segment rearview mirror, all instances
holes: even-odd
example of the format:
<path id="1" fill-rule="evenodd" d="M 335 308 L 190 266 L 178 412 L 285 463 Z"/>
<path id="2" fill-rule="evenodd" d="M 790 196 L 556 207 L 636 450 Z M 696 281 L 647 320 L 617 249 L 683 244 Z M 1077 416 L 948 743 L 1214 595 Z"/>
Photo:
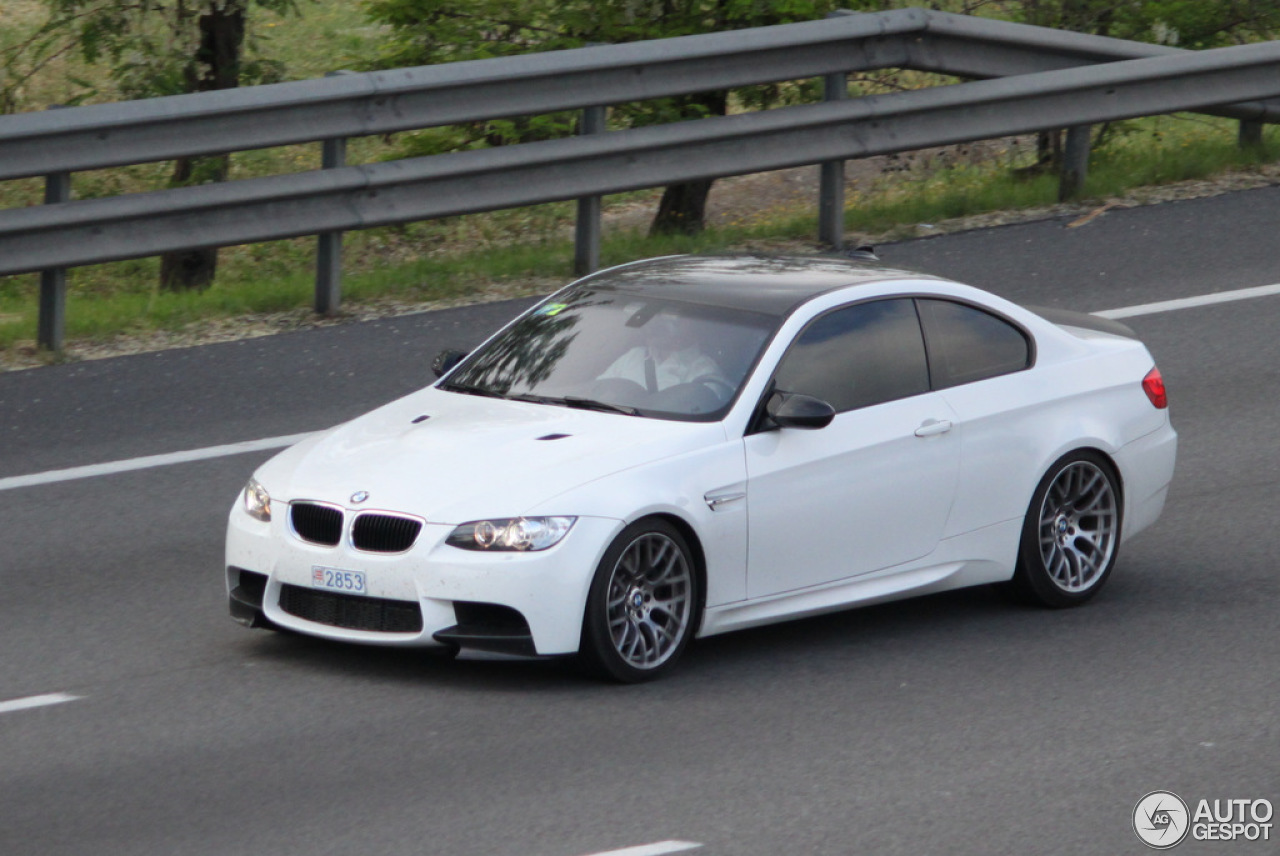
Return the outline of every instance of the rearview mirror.
<path id="1" fill-rule="evenodd" d="M 455 349 L 447 349 L 439 353 L 432 362 L 431 368 L 435 376 L 439 378 L 446 374 L 467 356 L 466 352 Z"/>
<path id="2" fill-rule="evenodd" d="M 836 412 L 830 404 L 816 397 L 797 393 L 775 392 L 770 398 L 766 406 L 766 411 L 773 423 L 780 427 L 812 430 L 826 427 L 834 418 Z"/>

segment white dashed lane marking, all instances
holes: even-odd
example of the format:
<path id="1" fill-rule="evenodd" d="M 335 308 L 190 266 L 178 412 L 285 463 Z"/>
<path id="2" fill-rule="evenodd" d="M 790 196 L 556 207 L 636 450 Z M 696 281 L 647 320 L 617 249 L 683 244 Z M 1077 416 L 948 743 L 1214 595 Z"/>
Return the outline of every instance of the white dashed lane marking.
<path id="1" fill-rule="evenodd" d="M 288 447 L 311 436 L 316 432 L 304 433 L 235 443 L 180 452 L 169 453 L 19 476 L 0 478 L 0 491 L 119 473 L 247 453 Z"/>
<path id="2" fill-rule="evenodd" d="M 589 856 L 659 856 L 696 849 L 702 847 L 701 843 L 671 840 L 666 841 L 591 854 Z"/>
<path id="3" fill-rule="evenodd" d="M 1109 310 L 1098 311 L 1093 314 L 1110 319 L 1116 319 L 1156 314 L 1184 309 L 1201 307 L 1280 294 L 1280 284 L 1268 285 L 1145 304 Z"/>
<path id="4" fill-rule="evenodd" d="M 64 703 L 77 700 L 83 697 L 64 693 L 51 693 L 0 702 L 0 714 Z"/>

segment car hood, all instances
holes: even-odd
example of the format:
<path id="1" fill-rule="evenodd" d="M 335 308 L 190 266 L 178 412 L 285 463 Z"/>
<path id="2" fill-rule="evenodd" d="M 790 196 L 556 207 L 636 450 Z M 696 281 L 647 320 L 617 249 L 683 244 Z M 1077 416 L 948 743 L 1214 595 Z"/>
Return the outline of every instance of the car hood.
<path id="1" fill-rule="evenodd" d="M 370 496 L 357 507 L 413 513 L 436 523 L 454 524 L 485 517 L 518 516 L 574 488 L 614 473 L 725 440 L 722 424 L 661 420 L 480 397 L 427 388 L 289 448 L 261 468 L 256 476 L 277 501 L 309 499 L 353 507 L 352 494 L 365 491 Z M 592 510 L 566 506 L 555 513 L 583 515 Z"/>

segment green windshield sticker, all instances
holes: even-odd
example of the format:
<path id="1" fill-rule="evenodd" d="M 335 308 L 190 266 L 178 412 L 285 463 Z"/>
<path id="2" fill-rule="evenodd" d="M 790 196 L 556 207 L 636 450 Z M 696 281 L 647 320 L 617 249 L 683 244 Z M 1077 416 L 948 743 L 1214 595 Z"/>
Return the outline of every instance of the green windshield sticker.
<path id="1" fill-rule="evenodd" d="M 569 306 L 563 303 L 549 303 L 539 308 L 536 314 L 548 316 L 556 316 Z"/>

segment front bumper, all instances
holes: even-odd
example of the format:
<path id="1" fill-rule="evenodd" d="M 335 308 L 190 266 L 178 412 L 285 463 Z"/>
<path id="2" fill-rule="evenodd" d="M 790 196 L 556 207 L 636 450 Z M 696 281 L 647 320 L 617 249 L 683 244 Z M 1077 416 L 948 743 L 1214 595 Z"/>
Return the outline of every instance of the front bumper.
<path id="1" fill-rule="evenodd" d="M 443 543 L 454 526 L 427 523 L 409 552 L 387 555 L 356 550 L 346 541 L 332 548 L 303 541 L 286 525 L 287 505 L 268 523 L 249 517 L 237 503 L 229 518 L 226 543 L 226 584 L 232 617 L 250 626 L 272 625 L 328 639 L 368 644 L 415 647 L 458 646 L 539 655 L 572 653 L 578 651 L 585 603 L 593 574 L 608 544 L 623 527 L 621 520 L 581 516 L 561 542 L 546 551 L 489 553 L 459 549 Z M 314 568 L 364 571 L 367 593 L 359 596 L 335 593 L 311 586 Z"/>

